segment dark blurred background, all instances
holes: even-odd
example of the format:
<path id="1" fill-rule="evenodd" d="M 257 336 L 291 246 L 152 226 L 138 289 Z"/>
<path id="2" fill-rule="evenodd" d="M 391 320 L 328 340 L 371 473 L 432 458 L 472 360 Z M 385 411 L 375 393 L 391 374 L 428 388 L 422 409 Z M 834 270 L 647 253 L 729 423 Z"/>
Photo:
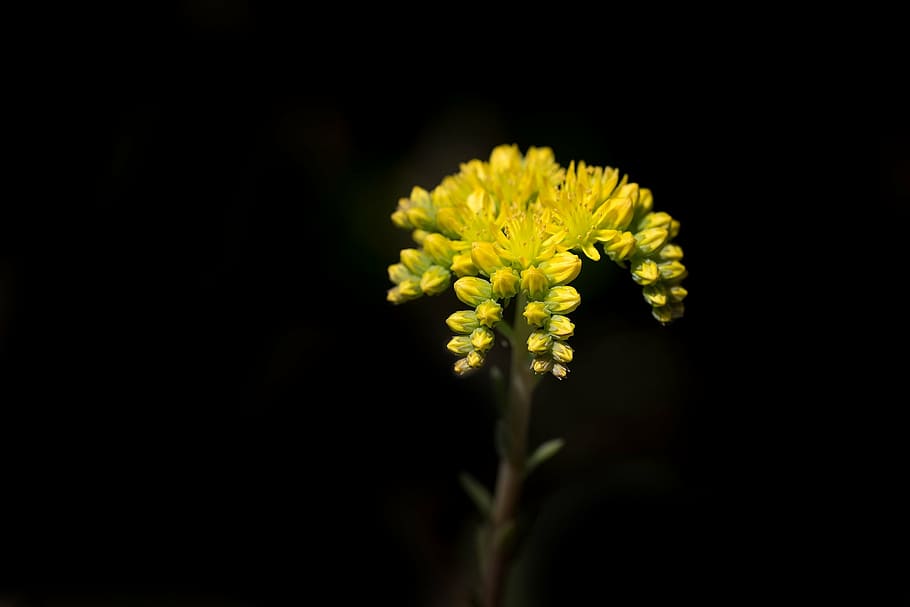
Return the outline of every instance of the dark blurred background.
<path id="1" fill-rule="evenodd" d="M 841 544 L 812 497 L 829 473 L 832 453 L 815 442 L 828 431 L 833 394 L 863 402 L 858 371 L 834 352 L 864 330 L 845 324 L 852 292 L 864 300 L 865 278 L 850 263 L 866 237 L 827 229 L 869 216 L 906 223 L 910 165 L 904 128 L 882 130 L 859 155 L 850 131 L 820 117 L 815 99 L 792 93 L 794 80 L 758 54 L 739 53 L 735 31 L 703 43 L 696 35 L 644 62 L 642 32 L 538 41 L 490 36 L 481 19 L 462 13 L 414 29 L 404 21 L 380 26 L 381 14 L 281 9 L 196 0 L 157 10 L 81 15 L 78 44 L 55 57 L 61 79 L 50 105 L 63 124 L 37 143 L 62 169 L 42 177 L 66 193 L 9 205 L 0 246 L 0 331 L 3 371 L 0 483 L 0 605 L 225 605 L 330 604 L 463 605 L 475 518 L 455 479 L 463 469 L 492 485 L 496 463 L 489 375 L 453 377 L 444 318 L 460 305 L 451 294 L 394 307 L 385 302 L 386 268 L 411 241 L 388 218 L 414 184 L 430 189 L 469 158 L 485 158 L 498 143 L 553 147 L 558 161 L 615 166 L 655 193 L 656 207 L 679 218 L 689 274 L 686 318 L 659 328 L 627 273 L 605 263 L 584 265 L 572 374 L 562 383 L 545 377 L 535 396 L 532 441 L 564 436 L 567 448 L 532 477 L 525 496 L 538 517 L 512 581 L 514 605 L 544 606 L 689 600 L 744 604 L 848 583 L 806 565 Z M 849 197 L 827 195 L 845 181 L 856 182 Z M 876 398 L 886 399 L 887 383 L 866 382 Z M 882 206 L 869 212 L 876 175 Z M 899 372 L 900 356 L 878 369 Z"/>

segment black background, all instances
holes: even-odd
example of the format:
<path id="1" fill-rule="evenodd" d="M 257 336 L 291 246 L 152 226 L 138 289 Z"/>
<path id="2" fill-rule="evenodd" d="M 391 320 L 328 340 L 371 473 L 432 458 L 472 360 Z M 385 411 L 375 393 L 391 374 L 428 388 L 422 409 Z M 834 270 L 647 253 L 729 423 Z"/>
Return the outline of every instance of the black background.
<path id="1" fill-rule="evenodd" d="M 739 603 L 845 589 L 857 574 L 837 575 L 848 539 L 903 538 L 905 526 L 831 524 L 842 496 L 872 499 L 855 462 L 857 434 L 833 431 L 836 417 L 863 423 L 893 398 L 902 350 L 880 362 L 840 353 L 875 353 L 873 321 L 901 317 L 905 306 L 891 296 L 880 315 L 867 315 L 862 303 L 885 284 L 869 277 L 882 263 L 900 276 L 898 257 L 910 188 L 905 130 L 898 121 L 854 119 L 852 107 L 832 109 L 816 90 L 818 70 L 786 71 L 729 32 L 724 38 L 684 37 L 644 62 L 649 36 L 635 29 L 609 37 L 495 37 L 468 15 L 447 24 L 368 26 L 375 15 L 313 14 L 228 3 L 185 2 L 170 10 L 99 15 L 78 31 L 80 44 L 54 57 L 61 76 L 50 106 L 63 125 L 32 143 L 55 162 L 41 178 L 65 191 L 10 205 L 0 264 L 4 369 L 2 578 L 12 605 L 155 604 L 459 604 L 473 514 L 455 479 L 465 469 L 491 484 L 496 463 L 487 375 L 454 378 L 443 319 L 459 305 L 451 294 L 394 308 L 385 301 L 386 267 L 410 241 L 387 220 L 398 199 L 418 184 L 428 189 L 470 157 L 484 158 L 499 143 L 551 146 L 562 165 L 573 159 L 618 167 L 655 193 L 656 207 L 681 220 L 690 295 L 684 320 L 657 328 L 635 285 L 619 269 L 585 263 L 572 375 L 564 382 L 544 381 L 538 391 L 531 439 L 567 437 L 567 449 L 528 484 L 527 504 L 542 506 L 535 531 L 515 578 L 520 605 L 556 605 L 680 599 Z M 900 462 L 904 452 L 898 436 L 884 441 L 883 463 Z M 883 500 L 879 515 L 898 512 L 895 500 Z M 876 569 L 888 581 L 897 566 Z"/>

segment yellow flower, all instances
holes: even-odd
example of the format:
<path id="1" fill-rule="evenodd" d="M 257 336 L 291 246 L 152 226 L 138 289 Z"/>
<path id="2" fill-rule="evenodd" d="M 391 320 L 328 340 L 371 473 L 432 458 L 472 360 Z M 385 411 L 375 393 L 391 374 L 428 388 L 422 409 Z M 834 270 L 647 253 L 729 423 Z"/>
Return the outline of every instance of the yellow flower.
<path id="1" fill-rule="evenodd" d="M 472 309 L 454 312 L 445 321 L 455 335 L 447 347 L 459 357 L 453 368 L 459 376 L 481 366 L 495 342 L 493 330 L 499 330 L 508 338 L 519 335 L 530 356 L 532 371 L 565 378 L 575 351 L 564 342 L 574 335 L 575 326 L 566 315 L 580 306 L 581 296 L 571 284 L 583 269 L 583 258 L 596 262 L 603 256 L 629 269 L 657 321 L 665 323 L 681 316 L 687 292 L 680 284 L 687 274 L 680 246 L 673 243 L 681 224 L 667 213 L 653 210 L 654 194 L 612 168 L 571 161 L 565 170 L 558 164 L 551 149 L 530 147 L 523 156 L 517 145 L 495 147 L 486 161 L 475 159 L 461 164 L 458 172 L 444 177 L 431 191 L 415 186 L 408 197 L 400 199 L 391 219 L 395 226 L 409 231 L 416 246 L 400 250 L 399 262 L 387 267 L 393 287 L 387 291 L 387 300 L 396 304 L 447 291 L 451 285 L 457 298 Z M 516 326 L 510 326 L 504 316 L 510 307 L 520 308 L 513 311 Z"/>

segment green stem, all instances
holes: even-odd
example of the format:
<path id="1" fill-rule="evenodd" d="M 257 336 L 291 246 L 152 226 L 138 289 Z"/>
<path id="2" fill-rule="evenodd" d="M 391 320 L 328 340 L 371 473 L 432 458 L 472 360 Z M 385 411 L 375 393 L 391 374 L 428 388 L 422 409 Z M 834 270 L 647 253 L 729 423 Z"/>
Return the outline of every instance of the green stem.
<path id="1" fill-rule="evenodd" d="M 515 319 L 512 326 L 511 346 L 512 352 L 506 408 L 503 414 L 506 432 L 505 449 L 501 456 L 495 490 L 487 540 L 485 564 L 482 583 L 483 607 L 499 607 L 502 601 L 503 589 L 512 556 L 507 536 L 515 523 L 522 486 L 527 450 L 527 439 L 533 390 L 537 380 L 529 368 L 530 358 L 525 345 L 531 329 L 522 316 L 527 300 L 522 293 L 515 302 Z"/>

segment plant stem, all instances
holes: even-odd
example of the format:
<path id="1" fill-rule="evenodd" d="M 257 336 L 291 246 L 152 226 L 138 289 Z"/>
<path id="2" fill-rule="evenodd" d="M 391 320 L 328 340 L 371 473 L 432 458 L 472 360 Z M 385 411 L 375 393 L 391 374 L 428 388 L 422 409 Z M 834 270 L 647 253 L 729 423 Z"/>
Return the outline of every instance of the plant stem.
<path id="1" fill-rule="evenodd" d="M 505 443 L 499 466 L 487 539 L 485 564 L 482 583 L 483 607 L 500 607 L 512 553 L 507 536 L 514 526 L 523 482 L 527 448 L 527 438 L 532 397 L 535 380 L 529 366 L 530 359 L 526 347 L 526 342 L 531 330 L 522 315 L 526 302 L 526 298 L 523 294 L 515 300 L 515 319 L 512 325 L 511 348 L 511 365 L 506 407 L 504 413 Z"/>

